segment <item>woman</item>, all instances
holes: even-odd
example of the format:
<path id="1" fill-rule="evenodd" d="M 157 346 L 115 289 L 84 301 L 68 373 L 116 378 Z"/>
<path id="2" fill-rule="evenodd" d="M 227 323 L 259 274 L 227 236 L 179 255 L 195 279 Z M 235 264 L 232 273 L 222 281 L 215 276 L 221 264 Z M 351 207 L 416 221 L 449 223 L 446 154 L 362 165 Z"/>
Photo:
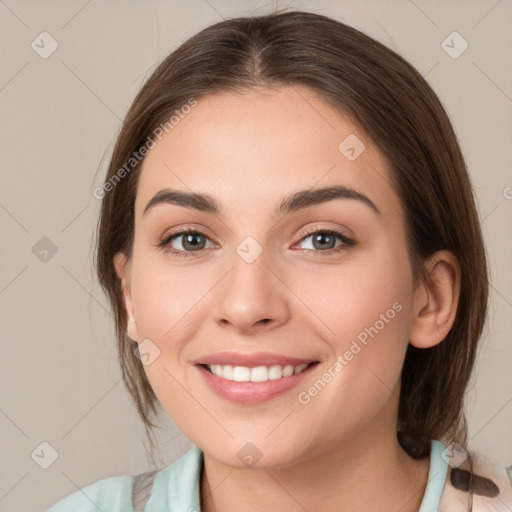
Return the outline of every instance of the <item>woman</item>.
<path id="1" fill-rule="evenodd" d="M 146 474 L 103 479 L 61 501 L 49 511 L 88 510 L 130 511 L 335 510 L 434 511 L 511 510 L 512 487 L 505 471 L 468 454 L 463 400 L 485 319 L 488 289 L 485 251 L 469 178 L 453 128 L 439 100 L 420 74 L 397 54 L 357 30 L 323 16 L 302 12 L 283 12 L 266 16 L 230 19 L 207 28 L 184 43 L 160 64 L 136 97 L 119 134 L 104 185 L 94 193 L 103 200 L 98 232 L 97 273 L 114 311 L 123 377 L 149 433 L 159 403 L 193 444 L 191 450 L 169 468 Z"/>

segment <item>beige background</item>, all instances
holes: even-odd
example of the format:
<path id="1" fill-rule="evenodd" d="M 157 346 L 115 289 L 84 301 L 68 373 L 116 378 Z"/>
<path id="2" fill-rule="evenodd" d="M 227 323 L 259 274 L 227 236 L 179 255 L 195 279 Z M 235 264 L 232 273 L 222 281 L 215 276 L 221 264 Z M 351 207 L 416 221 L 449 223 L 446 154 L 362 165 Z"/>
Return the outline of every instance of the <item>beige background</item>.
<path id="1" fill-rule="evenodd" d="M 111 322 L 105 300 L 94 280 L 91 264 L 91 242 L 99 204 L 91 192 L 99 183 L 121 120 L 140 86 L 156 64 L 180 43 L 205 26 L 226 17 L 270 12 L 275 4 L 269 2 L 224 0 L 164 1 L 37 1 L 0 0 L 0 25 L 1 52 L 0 85 L 1 118 L 0 133 L 2 184 L 0 194 L 0 219 L 3 236 L 0 287 L 2 343 L 0 416 L 2 469 L 0 483 L 0 510 L 12 512 L 40 511 L 83 486 L 110 475 L 139 473 L 151 467 L 144 453 L 142 428 L 120 380 Z M 445 104 L 460 139 L 475 187 L 489 254 L 493 283 L 489 321 L 468 401 L 471 446 L 503 464 L 512 464 L 512 349 L 510 341 L 512 310 L 511 234 L 512 204 L 511 146 L 512 67 L 509 59 L 512 39 L 512 3 L 508 1 L 375 0 L 369 1 L 293 1 L 291 7 L 327 14 L 368 33 L 400 53 L 424 74 Z M 162 462 L 165 466 L 185 451 L 190 444 L 165 417 L 160 445 Z M 459 58 L 453 60 L 440 45 L 451 32 L 458 31 L 470 46 Z M 30 454 L 46 440 L 58 453 L 58 459 L 47 469 L 42 469 Z M 44 60 L 30 45 L 45 30 L 59 43 L 56 51 Z M 58 250 L 47 254 L 45 263 L 33 253 L 49 248 L 46 236 Z M 42 446 L 46 457 L 52 451 Z"/>

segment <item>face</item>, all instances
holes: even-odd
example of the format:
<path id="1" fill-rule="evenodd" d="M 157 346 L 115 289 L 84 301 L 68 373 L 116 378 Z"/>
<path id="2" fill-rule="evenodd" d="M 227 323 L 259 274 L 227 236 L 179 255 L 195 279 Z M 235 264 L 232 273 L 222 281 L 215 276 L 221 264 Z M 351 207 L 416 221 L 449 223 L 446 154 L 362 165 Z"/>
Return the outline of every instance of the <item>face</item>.
<path id="1" fill-rule="evenodd" d="M 206 96 L 145 156 L 136 195 L 134 244 L 131 260 L 116 259 L 116 268 L 125 285 L 126 308 L 135 321 L 128 324 L 130 336 L 141 344 L 146 374 L 161 404 L 184 434 L 213 458 L 232 467 L 243 467 L 249 456 L 260 458 L 258 468 L 280 467 L 358 442 L 363 443 L 384 432 L 396 432 L 399 379 L 411 326 L 413 305 L 412 278 L 406 243 L 404 214 L 382 154 L 350 118 L 332 109 L 306 87 L 285 87 Z M 208 196 L 184 202 L 176 192 Z"/>

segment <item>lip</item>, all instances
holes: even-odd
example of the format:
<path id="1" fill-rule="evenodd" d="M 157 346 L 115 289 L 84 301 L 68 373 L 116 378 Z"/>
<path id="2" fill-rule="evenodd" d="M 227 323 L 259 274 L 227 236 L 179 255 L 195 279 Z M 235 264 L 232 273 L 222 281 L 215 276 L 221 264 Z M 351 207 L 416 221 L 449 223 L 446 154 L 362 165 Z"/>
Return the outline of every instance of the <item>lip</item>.
<path id="1" fill-rule="evenodd" d="M 318 360 L 312 359 L 304 359 L 286 356 L 268 352 L 256 352 L 252 353 L 234 352 L 225 351 L 204 356 L 192 361 L 194 365 L 217 364 L 223 365 L 242 366 L 251 368 L 259 366 L 266 366 L 279 365 L 284 366 L 289 365 L 296 366 L 309 363 L 318 362 Z"/>
<path id="2" fill-rule="evenodd" d="M 239 404 L 249 404 L 254 405 L 269 401 L 293 389 L 317 367 L 320 362 L 317 360 L 296 358 L 269 353 L 258 353 L 250 354 L 225 352 L 209 355 L 194 361 L 195 367 L 210 390 L 220 397 Z M 263 382 L 237 382 L 218 377 L 206 369 L 206 364 L 217 364 L 250 367 L 279 365 L 283 366 L 290 365 L 296 366 L 309 363 L 309 366 L 299 374 Z"/>

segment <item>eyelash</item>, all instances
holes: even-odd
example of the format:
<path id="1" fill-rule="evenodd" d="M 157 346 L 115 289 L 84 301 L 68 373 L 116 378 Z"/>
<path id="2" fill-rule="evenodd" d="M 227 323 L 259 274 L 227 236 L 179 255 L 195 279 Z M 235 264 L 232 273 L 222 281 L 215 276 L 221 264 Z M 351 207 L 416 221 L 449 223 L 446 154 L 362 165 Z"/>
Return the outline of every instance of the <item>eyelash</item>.
<path id="1" fill-rule="evenodd" d="M 339 253 L 355 245 L 355 241 L 349 238 L 341 231 L 334 229 L 315 229 L 302 232 L 300 242 L 314 234 L 322 233 L 324 234 L 333 235 L 343 242 L 343 244 L 337 247 L 324 251 L 309 249 L 303 249 L 307 254 L 314 253 L 315 256 L 319 254 L 327 256 Z M 186 257 L 193 256 L 197 253 L 203 252 L 202 250 L 194 251 L 186 251 L 178 250 L 167 247 L 172 240 L 182 235 L 192 234 L 204 236 L 204 237 L 208 238 L 205 234 L 197 230 L 185 228 L 165 235 L 157 245 L 158 248 L 165 249 L 165 252 L 178 256 L 182 256 Z"/>

